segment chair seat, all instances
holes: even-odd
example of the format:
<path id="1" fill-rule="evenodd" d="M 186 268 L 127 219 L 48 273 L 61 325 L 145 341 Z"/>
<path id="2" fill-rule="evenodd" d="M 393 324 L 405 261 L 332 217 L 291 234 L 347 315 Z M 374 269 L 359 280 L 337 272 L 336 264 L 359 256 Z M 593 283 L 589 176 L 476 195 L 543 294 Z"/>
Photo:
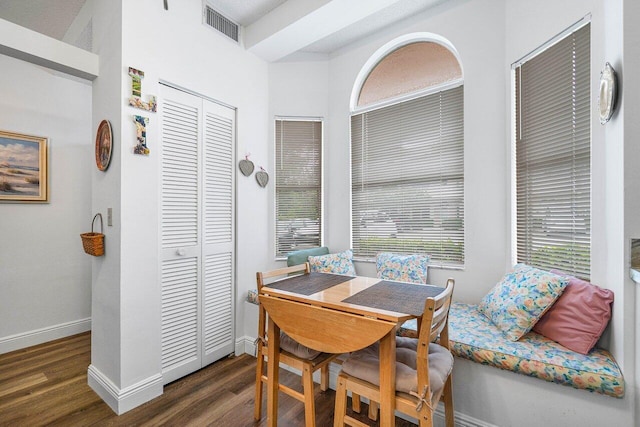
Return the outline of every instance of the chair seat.
<path id="1" fill-rule="evenodd" d="M 299 343 L 290 337 L 286 333 L 282 332 L 280 334 L 280 348 L 302 359 L 308 360 L 312 360 L 319 356 L 322 352 L 315 350 L 311 349 Z"/>
<path id="2" fill-rule="evenodd" d="M 417 373 L 416 369 L 417 347 L 418 340 L 404 337 L 397 337 L 396 342 L 396 391 L 405 393 L 417 392 Z M 355 377 L 379 386 L 379 344 L 376 343 L 366 348 L 353 353 L 343 362 L 342 369 L 345 374 Z M 453 357 L 447 349 L 435 343 L 429 343 L 429 373 L 430 387 L 433 394 L 438 396 L 453 368 Z"/>

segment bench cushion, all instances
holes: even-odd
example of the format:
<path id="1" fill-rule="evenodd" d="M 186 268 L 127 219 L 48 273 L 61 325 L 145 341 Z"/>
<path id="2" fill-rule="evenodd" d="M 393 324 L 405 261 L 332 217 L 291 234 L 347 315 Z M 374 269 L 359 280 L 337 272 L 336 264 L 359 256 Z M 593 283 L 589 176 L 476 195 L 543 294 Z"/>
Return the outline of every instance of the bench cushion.
<path id="1" fill-rule="evenodd" d="M 483 297 L 479 305 L 479 310 L 491 320 L 504 334 L 510 341 L 516 341 L 532 329 L 536 322 L 563 292 L 568 283 L 568 279 L 524 264 L 516 264 L 513 271 L 506 274 L 501 281 L 490 290 L 488 294 Z"/>
<path id="2" fill-rule="evenodd" d="M 602 349 L 594 349 L 585 356 L 567 349 L 554 341 L 534 332 L 527 333 L 518 341 L 509 341 L 487 317 L 478 311 L 477 306 L 457 302 L 452 304 L 449 317 L 449 333 L 453 355 L 479 363 L 492 366 L 541 379 L 620 398 L 624 396 L 624 381 L 621 371 L 610 353 Z"/>
<path id="3" fill-rule="evenodd" d="M 346 275 L 351 276 L 357 276 L 353 262 L 353 253 L 350 249 L 343 252 L 318 256 L 309 256 L 308 261 L 312 272 L 329 273 Z"/>
<path id="4" fill-rule="evenodd" d="M 376 263 L 377 277 L 381 279 L 423 284 L 427 282 L 429 256 L 418 254 L 405 255 L 386 252 L 376 254 Z"/>

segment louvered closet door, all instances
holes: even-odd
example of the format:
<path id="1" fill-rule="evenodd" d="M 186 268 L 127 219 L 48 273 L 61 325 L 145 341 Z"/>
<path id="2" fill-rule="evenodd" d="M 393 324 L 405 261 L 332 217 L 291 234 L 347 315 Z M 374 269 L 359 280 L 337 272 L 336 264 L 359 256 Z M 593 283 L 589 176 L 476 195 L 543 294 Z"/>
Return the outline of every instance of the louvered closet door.
<path id="1" fill-rule="evenodd" d="M 233 314 L 234 246 L 234 159 L 235 111 L 188 94 L 162 85 L 161 208 L 161 240 L 162 244 L 161 265 L 162 299 L 162 360 L 163 380 L 165 384 L 194 371 L 234 351 Z"/>
<path id="2" fill-rule="evenodd" d="M 204 150 L 203 175 L 203 336 L 203 355 L 205 365 L 234 352 L 233 310 L 234 246 L 234 198 L 235 190 L 234 186 L 235 168 L 234 154 L 235 128 L 235 111 L 205 100 L 203 104 L 204 129 L 203 146 Z"/>

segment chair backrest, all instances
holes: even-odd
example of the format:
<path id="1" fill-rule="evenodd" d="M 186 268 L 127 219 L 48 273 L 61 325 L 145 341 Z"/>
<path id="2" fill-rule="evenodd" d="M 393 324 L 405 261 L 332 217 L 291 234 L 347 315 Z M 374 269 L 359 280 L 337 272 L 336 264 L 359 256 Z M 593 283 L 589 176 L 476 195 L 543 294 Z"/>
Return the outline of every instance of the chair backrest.
<path id="1" fill-rule="evenodd" d="M 418 341 L 416 368 L 418 373 L 418 381 L 419 391 L 421 385 L 428 384 L 428 360 L 429 344 L 436 341 L 439 337 L 439 344 L 445 348 L 450 349 L 448 332 L 448 318 L 454 287 L 454 280 L 449 278 L 445 290 L 435 297 L 426 299 L 421 322 L 421 326 Z"/>
<path id="2" fill-rule="evenodd" d="M 448 338 L 446 343 L 442 342 L 442 334 L 448 336 L 448 317 L 454 286 L 454 280 L 450 278 L 447 282 L 445 290 L 435 297 L 426 299 L 423 315 L 419 340 L 426 343 L 433 342 L 439 337 L 441 338 L 440 345 L 446 348 L 449 348 Z"/>
<path id="3" fill-rule="evenodd" d="M 280 277 L 284 278 L 292 274 L 306 274 L 310 273 L 310 267 L 308 263 L 292 266 L 264 272 L 257 272 L 256 277 L 258 294 L 264 285 L 265 285 L 267 281 L 273 281 L 268 279 L 272 279 Z M 264 340 L 266 333 L 266 311 L 263 306 L 259 303 L 258 332 L 258 338 L 264 342 Z"/>

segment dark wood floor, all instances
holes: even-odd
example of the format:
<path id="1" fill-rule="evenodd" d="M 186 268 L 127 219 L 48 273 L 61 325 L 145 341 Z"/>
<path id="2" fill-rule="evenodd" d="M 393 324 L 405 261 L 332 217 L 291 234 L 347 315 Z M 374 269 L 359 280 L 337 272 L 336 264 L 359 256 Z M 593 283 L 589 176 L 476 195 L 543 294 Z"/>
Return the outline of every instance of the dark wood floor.
<path id="1" fill-rule="evenodd" d="M 166 386 L 163 395 L 120 416 L 116 415 L 87 385 L 87 369 L 90 363 L 90 333 L 84 333 L 21 350 L 0 355 L 0 426 L 159 426 L 248 426 L 261 427 L 266 425 L 265 413 L 259 423 L 253 420 L 255 373 L 256 358 L 246 354 L 238 357 L 229 357 Z M 289 427 L 304 426 L 304 411 L 302 403 L 282 393 L 279 398 L 279 425 Z M 317 427 L 332 427 L 335 391 L 320 392 L 319 385 L 316 389 Z M 300 387 L 300 377 L 281 369 L 281 382 L 294 387 Z M 355 414 L 361 420 L 373 426 L 378 426 L 366 418 L 367 406 L 363 404 L 362 415 Z M 396 427 L 406 427 L 414 425 L 397 418 Z"/>

